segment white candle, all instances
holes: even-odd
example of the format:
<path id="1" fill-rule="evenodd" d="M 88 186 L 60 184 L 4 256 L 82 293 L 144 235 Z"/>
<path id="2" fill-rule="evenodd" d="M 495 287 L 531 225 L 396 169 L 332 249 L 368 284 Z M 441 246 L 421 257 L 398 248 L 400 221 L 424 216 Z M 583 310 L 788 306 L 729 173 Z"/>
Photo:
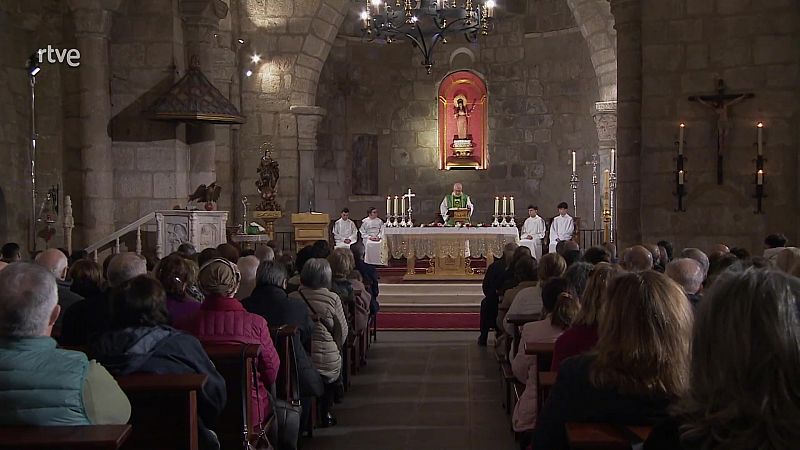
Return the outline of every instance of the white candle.
<path id="1" fill-rule="evenodd" d="M 679 130 L 679 140 L 678 155 L 681 156 L 683 155 L 684 135 L 685 125 L 684 123 L 680 123 Z"/>
<path id="2" fill-rule="evenodd" d="M 678 184 L 680 185 L 684 185 L 684 171 L 682 170 L 681 169 L 678 173 Z"/>
<path id="3" fill-rule="evenodd" d="M 514 198 L 512 195 L 510 198 L 510 205 L 509 209 L 511 214 L 514 214 L 515 209 L 514 204 Z"/>
<path id="4" fill-rule="evenodd" d="M 763 170 L 758 170 L 757 175 L 757 185 L 762 186 L 763 184 L 763 180 L 764 174 Z"/>
<path id="5" fill-rule="evenodd" d="M 763 154 L 763 148 L 762 144 L 763 140 L 763 124 L 762 122 L 758 122 L 757 127 L 757 151 L 758 156 L 762 156 Z"/>
<path id="6" fill-rule="evenodd" d="M 610 173 L 615 173 L 616 171 L 616 164 L 615 149 L 613 148 L 611 149 L 610 164 Z"/>
<path id="7" fill-rule="evenodd" d="M 572 151 L 572 172 L 575 173 L 576 171 L 576 152 L 574 151 Z"/>
<path id="8" fill-rule="evenodd" d="M 387 196 L 386 203 L 386 211 L 387 217 L 391 215 L 391 196 Z"/>
<path id="9" fill-rule="evenodd" d="M 398 196 L 394 196 L 394 213 L 397 217 L 399 210 L 399 198 Z"/>
<path id="10" fill-rule="evenodd" d="M 502 215 L 506 215 L 507 213 L 507 198 L 505 195 L 502 199 Z"/>
<path id="11" fill-rule="evenodd" d="M 495 216 L 499 215 L 499 197 L 496 196 L 495 198 L 494 209 L 494 214 Z"/>

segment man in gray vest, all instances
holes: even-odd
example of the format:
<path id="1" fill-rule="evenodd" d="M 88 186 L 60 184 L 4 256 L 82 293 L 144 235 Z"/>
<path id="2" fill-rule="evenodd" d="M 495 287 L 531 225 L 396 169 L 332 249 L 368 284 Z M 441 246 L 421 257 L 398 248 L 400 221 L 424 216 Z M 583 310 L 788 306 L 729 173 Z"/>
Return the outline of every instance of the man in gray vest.
<path id="1" fill-rule="evenodd" d="M 0 404 L 0 425 L 61 426 L 103 424 L 125 424 L 130 417 L 131 407 L 127 398 L 109 372 L 94 360 L 89 361 L 84 353 L 56 348 L 56 341 L 49 336 L 60 312 L 55 277 L 44 268 L 34 264 L 20 262 L 11 265 L 0 273 Z"/>

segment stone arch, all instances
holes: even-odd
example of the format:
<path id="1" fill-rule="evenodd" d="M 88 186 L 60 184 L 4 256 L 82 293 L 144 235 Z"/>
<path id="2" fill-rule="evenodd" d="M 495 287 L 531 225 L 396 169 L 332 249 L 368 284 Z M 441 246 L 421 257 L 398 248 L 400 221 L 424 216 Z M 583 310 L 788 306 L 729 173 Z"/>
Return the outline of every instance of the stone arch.
<path id="1" fill-rule="evenodd" d="M 455 60 L 458 56 L 463 55 L 470 59 L 470 64 L 474 64 L 476 57 L 474 52 L 470 49 L 464 46 L 462 46 L 452 51 L 449 57 L 449 65 L 452 67 Z"/>
<path id="2" fill-rule="evenodd" d="M 599 93 L 599 101 L 605 102 L 616 101 L 617 97 L 617 66 L 616 33 L 614 29 L 614 19 L 610 9 L 610 4 L 608 0 L 566 0 L 571 10 L 582 35 L 586 41 L 589 49 L 593 66 L 597 77 Z"/>

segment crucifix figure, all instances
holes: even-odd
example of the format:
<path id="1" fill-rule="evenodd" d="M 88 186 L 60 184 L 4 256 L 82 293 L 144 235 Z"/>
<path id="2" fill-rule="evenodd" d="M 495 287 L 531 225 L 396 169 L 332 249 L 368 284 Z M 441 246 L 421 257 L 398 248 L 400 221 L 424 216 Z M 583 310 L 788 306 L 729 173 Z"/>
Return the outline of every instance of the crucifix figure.
<path id="1" fill-rule="evenodd" d="M 416 196 L 416 195 L 415 193 L 414 195 L 409 187 L 408 192 L 403 195 L 403 198 L 406 198 L 407 211 L 406 212 L 408 216 L 408 223 L 411 224 L 412 205 L 411 204 L 412 198 Z"/>
<path id="2" fill-rule="evenodd" d="M 729 108 L 747 99 L 754 97 L 753 93 L 731 94 L 725 94 L 726 87 L 723 79 L 717 81 L 717 95 L 690 96 L 688 99 L 699 103 L 714 110 L 718 116 L 717 123 L 717 183 L 721 185 L 723 182 L 723 152 L 725 148 L 728 134 L 730 126 L 729 121 Z"/>

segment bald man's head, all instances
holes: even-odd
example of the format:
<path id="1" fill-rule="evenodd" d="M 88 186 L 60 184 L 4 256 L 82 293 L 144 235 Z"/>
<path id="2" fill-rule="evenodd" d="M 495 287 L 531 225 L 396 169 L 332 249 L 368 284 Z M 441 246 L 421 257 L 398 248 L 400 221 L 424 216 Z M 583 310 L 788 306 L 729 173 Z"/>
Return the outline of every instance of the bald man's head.
<path id="1" fill-rule="evenodd" d="M 686 248 L 681 251 L 681 256 L 692 259 L 698 262 L 703 269 L 704 277 L 707 276 L 710 264 L 708 256 L 703 252 L 697 248 Z"/>
<path id="2" fill-rule="evenodd" d="M 453 186 L 453 192 L 455 195 L 459 195 L 462 193 L 463 189 L 463 187 L 461 183 L 455 183 Z"/>
<path id="3" fill-rule="evenodd" d="M 650 270 L 653 268 L 653 255 L 648 249 L 641 245 L 636 245 L 625 250 L 623 257 L 623 264 L 628 271 L 635 272 L 640 272 Z"/>
<path id="4" fill-rule="evenodd" d="M 709 254 L 713 254 L 717 253 L 722 254 L 726 253 L 730 253 L 730 250 L 728 246 L 724 244 L 720 243 L 712 246 L 710 251 Z"/>
<path id="5" fill-rule="evenodd" d="M 66 277 L 68 264 L 68 260 L 62 251 L 55 249 L 47 249 L 38 254 L 35 259 L 35 263 L 43 267 L 53 274 L 57 279 L 64 280 Z"/>
<path id="6" fill-rule="evenodd" d="M 701 266 L 696 260 L 689 258 L 678 258 L 667 264 L 665 274 L 680 285 L 686 294 L 695 294 L 701 290 L 705 275 Z"/>
<path id="7" fill-rule="evenodd" d="M 645 244 L 643 244 L 643 248 L 644 247 L 651 253 L 653 262 L 654 265 L 660 262 L 660 252 L 657 244 L 649 243 Z"/>

